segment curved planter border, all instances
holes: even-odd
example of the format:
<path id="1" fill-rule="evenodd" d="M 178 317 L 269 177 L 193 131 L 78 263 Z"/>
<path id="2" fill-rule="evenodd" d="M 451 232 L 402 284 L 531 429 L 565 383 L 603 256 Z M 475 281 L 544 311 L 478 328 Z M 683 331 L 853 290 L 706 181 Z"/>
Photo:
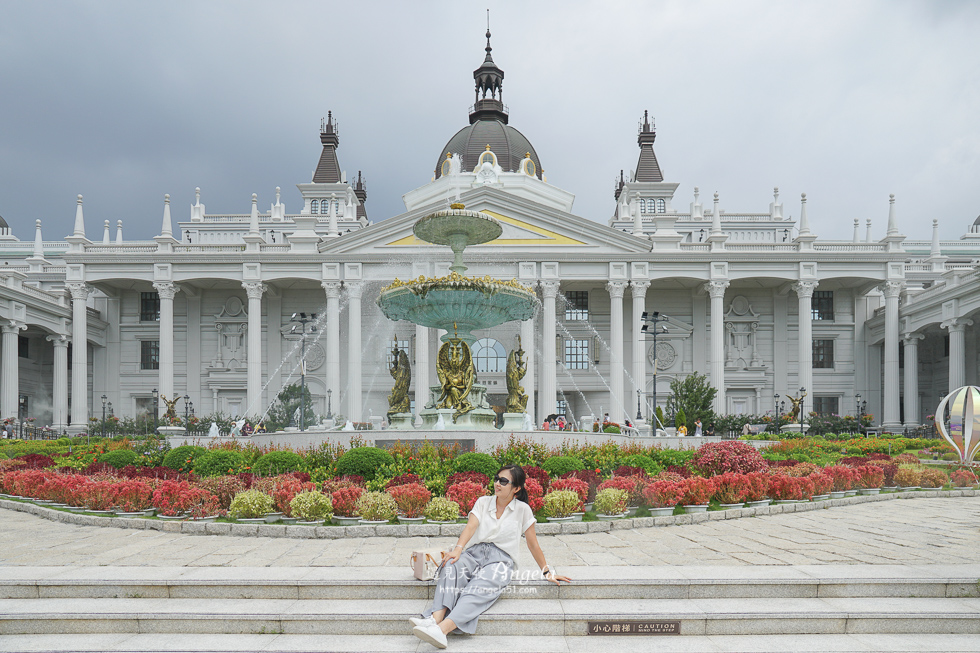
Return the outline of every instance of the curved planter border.
<path id="1" fill-rule="evenodd" d="M 461 533 L 466 524 L 444 524 L 395 525 L 317 526 L 270 524 L 247 524 L 218 522 L 166 521 L 144 518 L 101 517 L 65 512 L 26 502 L 0 499 L 0 508 L 29 513 L 45 519 L 84 526 L 123 528 L 203 535 L 255 536 L 306 539 L 338 539 L 348 537 L 400 537 L 435 536 L 456 537 Z M 653 527 L 694 524 L 709 521 L 827 509 L 869 502 L 903 499 L 950 497 L 980 497 L 980 490 L 920 490 L 863 496 L 751 508 L 733 509 L 660 517 L 626 518 L 610 521 L 535 524 L 536 532 L 542 535 L 575 534 Z"/>

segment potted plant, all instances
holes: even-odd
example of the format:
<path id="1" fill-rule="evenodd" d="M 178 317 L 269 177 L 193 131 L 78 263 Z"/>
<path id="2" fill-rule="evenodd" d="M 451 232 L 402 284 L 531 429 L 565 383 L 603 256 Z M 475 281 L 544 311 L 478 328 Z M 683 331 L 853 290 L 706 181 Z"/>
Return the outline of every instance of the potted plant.
<path id="1" fill-rule="evenodd" d="M 763 507 L 768 505 L 772 502 L 768 495 L 770 479 L 770 475 L 765 472 L 749 472 L 745 477 L 747 487 L 746 494 L 746 506 L 751 508 L 756 507 Z"/>
<path id="2" fill-rule="evenodd" d="M 920 483 L 922 488 L 942 488 L 945 484 L 949 482 L 949 478 L 945 472 L 940 469 L 931 468 L 922 471 Z"/>
<path id="3" fill-rule="evenodd" d="M 653 517 L 666 516 L 672 515 L 676 506 L 684 496 L 684 487 L 682 483 L 668 480 L 659 480 L 647 485 L 643 491 L 644 501 Z"/>
<path id="4" fill-rule="evenodd" d="M 979 483 L 976 476 L 971 470 L 965 469 L 957 469 L 950 474 L 951 479 L 953 486 L 957 489 L 971 489 Z"/>
<path id="5" fill-rule="evenodd" d="M 347 487 L 343 487 L 333 492 L 331 496 L 334 512 L 333 521 L 340 525 L 352 525 L 358 523 L 360 517 L 357 511 L 357 501 L 361 495 L 365 492 L 364 488 L 357 486 L 351 486 Z"/>
<path id="6" fill-rule="evenodd" d="M 233 519 L 246 523 L 256 523 L 265 522 L 265 516 L 274 510 L 274 501 L 272 497 L 257 490 L 246 490 L 236 495 L 231 502 L 228 514 Z"/>
<path id="7" fill-rule="evenodd" d="M 445 497 L 433 497 L 424 508 L 423 513 L 429 523 L 446 524 L 455 524 L 460 510 L 459 504 Z"/>
<path id="8" fill-rule="evenodd" d="M 782 474 L 772 475 L 770 481 L 769 496 L 778 504 L 796 503 L 803 499 L 803 485 L 800 483 L 801 479 Z"/>
<path id="9" fill-rule="evenodd" d="M 684 494 L 681 500 L 685 513 L 697 513 L 706 512 L 709 505 L 710 498 L 714 492 L 714 486 L 712 481 L 706 478 L 694 476 L 683 480 Z"/>
<path id="10" fill-rule="evenodd" d="M 875 495 L 880 493 L 880 489 L 883 485 L 885 476 L 881 467 L 873 465 L 862 465 L 856 469 L 858 476 L 857 484 L 859 489 L 859 493 L 863 495 Z"/>
<path id="11" fill-rule="evenodd" d="M 749 490 L 745 475 L 732 472 L 727 472 L 711 478 L 715 489 L 712 497 L 719 505 L 723 509 L 741 508 L 744 504 Z"/>
<path id="12" fill-rule="evenodd" d="M 573 477 L 561 478 L 551 482 L 548 488 L 552 491 L 563 490 L 570 490 L 575 492 L 579 497 L 579 503 L 572 515 L 572 521 L 581 521 L 586 511 L 587 507 L 591 508 L 591 504 L 586 504 L 590 490 L 590 486 L 586 481 Z"/>
<path id="13" fill-rule="evenodd" d="M 386 492 L 375 491 L 362 493 L 356 504 L 356 509 L 361 518 L 359 523 L 373 525 L 386 524 L 397 515 L 398 507 L 393 497 Z"/>
<path id="14" fill-rule="evenodd" d="M 297 518 L 299 524 L 306 525 L 322 524 L 325 520 L 330 520 L 333 514 L 332 499 L 320 492 L 307 490 L 300 493 L 293 497 L 290 502 L 291 513 Z"/>
<path id="15" fill-rule="evenodd" d="M 580 497 L 574 490 L 555 490 L 544 496 L 544 509 L 548 522 L 567 522 L 573 519 L 572 514 L 580 503 Z"/>
<path id="16" fill-rule="evenodd" d="M 820 500 L 825 500 L 830 498 L 830 493 L 833 486 L 833 478 L 827 474 L 822 472 L 817 472 L 810 475 L 808 478 L 813 484 L 814 488 L 811 500 L 815 501 Z"/>
<path id="17" fill-rule="evenodd" d="M 623 490 L 614 488 L 608 488 L 597 491 L 594 504 L 598 519 L 604 521 L 614 520 L 624 516 L 626 511 L 628 496 L 627 492 Z"/>
<path id="18" fill-rule="evenodd" d="M 394 500 L 397 506 L 399 523 L 422 523 L 425 519 L 423 512 L 432 497 L 431 493 L 423 484 L 415 482 L 401 485 L 392 486 L 387 491 Z"/>
<path id="19" fill-rule="evenodd" d="M 830 477 L 832 481 L 830 492 L 830 499 L 836 499 L 844 498 L 848 490 L 852 487 L 854 475 L 853 470 L 843 465 L 825 466 L 824 473 Z"/>
<path id="20" fill-rule="evenodd" d="M 903 490 L 913 490 L 919 488 L 921 479 L 921 469 L 916 465 L 901 465 L 895 475 L 895 483 Z"/>

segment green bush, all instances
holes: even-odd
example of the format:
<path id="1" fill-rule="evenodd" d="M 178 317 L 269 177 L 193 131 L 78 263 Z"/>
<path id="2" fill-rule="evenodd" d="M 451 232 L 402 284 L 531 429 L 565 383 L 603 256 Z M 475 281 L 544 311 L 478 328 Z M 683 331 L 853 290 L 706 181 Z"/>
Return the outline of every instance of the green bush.
<path id="1" fill-rule="evenodd" d="M 110 451 L 99 456 L 99 462 L 107 464 L 118 469 L 134 464 L 137 458 L 137 452 L 126 449 L 120 450 Z"/>
<path id="2" fill-rule="evenodd" d="M 554 456 L 544 461 L 542 468 L 553 478 L 557 478 L 568 472 L 581 470 L 585 470 L 585 464 L 581 459 L 571 456 Z"/>
<path id="3" fill-rule="evenodd" d="M 545 508 L 544 506 L 545 513 L 548 517 L 563 518 L 571 516 L 580 503 L 580 497 L 575 491 L 569 490 L 558 490 L 550 493 L 544 497 Z"/>
<path id="4" fill-rule="evenodd" d="M 621 465 L 632 467 L 638 467 L 644 469 L 649 476 L 655 476 L 662 471 L 662 467 L 650 457 L 640 454 L 635 454 L 626 457 L 620 461 Z"/>
<path id="5" fill-rule="evenodd" d="M 456 458 L 454 468 L 455 472 L 460 472 L 473 471 L 478 472 L 492 479 L 501 466 L 498 461 L 488 454 L 471 452 L 462 454 Z"/>
<path id="6" fill-rule="evenodd" d="M 207 452 L 206 448 L 199 446 L 189 445 L 185 445 L 174 448 L 164 457 L 163 466 L 179 471 L 188 472 L 193 468 L 194 460 Z"/>
<path id="7" fill-rule="evenodd" d="M 274 511 L 275 505 L 272 497 L 257 490 L 247 490 L 236 495 L 230 505 L 228 516 L 234 519 L 243 518 L 258 518 Z"/>
<path id="8" fill-rule="evenodd" d="M 315 491 L 305 491 L 296 495 L 290 502 L 291 514 L 305 521 L 319 521 L 332 519 L 333 514 L 333 510 L 331 497 Z"/>
<path id="9" fill-rule="evenodd" d="M 460 507 L 458 503 L 444 497 L 434 497 L 429 502 L 423 512 L 426 518 L 431 521 L 456 522 L 459 512 Z"/>
<path id="10" fill-rule="evenodd" d="M 682 426 L 687 428 L 687 417 L 682 407 L 677 412 L 675 416 L 675 427 L 679 430 Z"/>
<path id="11" fill-rule="evenodd" d="M 253 466 L 252 473 L 262 476 L 273 476 L 295 471 L 299 470 L 304 462 L 303 457 L 291 451 L 274 451 L 260 456 Z"/>
<path id="12" fill-rule="evenodd" d="M 199 476 L 216 476 L 240 473 L 245 462 L 244 456 L 238 451 L 219 450 L 210 451 L 195 459 L 193 463 L 193 472 Z"/>
<path id="13" fill-rule="evenodd" d="M 388 451 L 375 447 L 357 447 L 343 454 L 337 461 L 337 475 L 360 475 L 367 481 L 372 480 L 381 466 L 394 464 L 394 458 Z"/>

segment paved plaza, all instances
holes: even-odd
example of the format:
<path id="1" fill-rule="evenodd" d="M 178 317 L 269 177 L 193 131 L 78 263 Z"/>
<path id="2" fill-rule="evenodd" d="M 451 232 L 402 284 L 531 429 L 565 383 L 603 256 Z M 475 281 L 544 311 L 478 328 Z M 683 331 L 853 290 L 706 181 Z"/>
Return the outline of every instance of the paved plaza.
<path id="1" fill-rule="evenodd" d="M 698 524 L 570 535 L 538 536 L 550 564 L 566 568 L 579 566 L 746 565 L 870 565 L 967 564 L 980 563 L 980 500 L 976 496 L 871 502 L 825 510 L 706 522 Z M 0 509 L 0 565 L 37 566 L 207 566 L 290 567 L 335 566 L 369 567 L 406 566 L 411 550 L 442 545 L 449 549 L 456 540 L 451 537 L 413 538 L 377 537 L 358 539 L 323 540 L 252 537 L 186 535 L 156 531 L 89 527 L 51 521 L 20 512 Z M 521 566 L 534 565 L 525 549 Z"/>

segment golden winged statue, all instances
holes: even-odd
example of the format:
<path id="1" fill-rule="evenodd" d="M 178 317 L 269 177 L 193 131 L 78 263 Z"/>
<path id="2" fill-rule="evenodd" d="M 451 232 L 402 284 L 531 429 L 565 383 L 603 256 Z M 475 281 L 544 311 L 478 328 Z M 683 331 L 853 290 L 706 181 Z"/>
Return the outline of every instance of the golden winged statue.
<path id="1" fill-rule="evenodd" d="M 396 344 L 392 351 L 392 363 L 389 369 L 390 374 L 395 381 L 392 391 L 388 397 L 389 407 L 388 414 L 401 413 L 410 413 L 410 399 L 408 394 L 411 380 L 411 368 L 406 350 L 400 350 Z"/>
<path id="2" fill-rule="evenodd" d="M 797 398 L 787 395 L 786 394 L 787 399 L 791 402 L 792 408 L 789 414 L 792 423 L 799 423 L 799 415 L 802 402 L 807 395 L 805 392 Z"/>
<path id="3" fill-rule="evenodd" d="M 508 395 L 506 403 L 506 412 L 511 413 L 525 413 L 528 398 L 521 383 L 527 371 L 527 367 L 523 357 L 524 351 L 521 346 L 520 335 L 517 339 L 518 348 L 511 351 L 507 359 L 506 372 L 506 379 Z"/>
<path id="4" fill-rule="evenodd" d="M 467 344 L 457 337 L 454 337 L 440 347 L 437 359 L 437 371 L 442 389 L 442 393 L 437 402 L 437 408 L 454 408 L 453 423 L 460 416 L 471 411 L 475 408 L 469 401 L 469 396 L 475 377 L 475 370 L 470 349 Z"/>
<path id="5" fill-rule="evenodd" d="M 175 407 L 181 396 L 175 396 L 172 400 L 168 400 L 165 395 L 161 394 L 160 398 L 166 406 L 166 411 L 163 417 L 168 420 L 177 419 L 177 416 Z"/>

